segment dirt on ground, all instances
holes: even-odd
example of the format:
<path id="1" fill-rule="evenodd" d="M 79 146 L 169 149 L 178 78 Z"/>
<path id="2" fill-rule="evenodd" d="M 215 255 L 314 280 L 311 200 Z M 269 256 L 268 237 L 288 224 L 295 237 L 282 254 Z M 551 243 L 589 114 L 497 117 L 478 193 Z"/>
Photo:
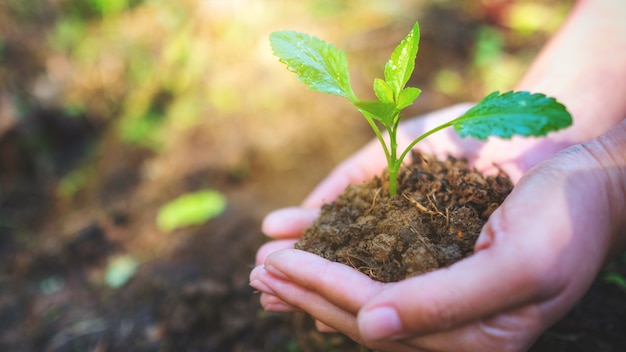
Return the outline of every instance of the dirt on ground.
<path id="1" fill-rule="evenodd" d="M 351 266 L 378 281 L 387 282 L 397 281 L 450 265 L 472 254 L 475 242 L 489 216 L 502 202 L 514 186 L 505 174 L 485 177 L 477 171 L 469 169 L 466 161 L 449 158 L 442 162 L 431 156 L 414 153 L 412 164 L 401 169 L 398 178 L 398 195 L 393 197 L 389 196 L 387 175 L 356 185 L 351 185 L 332 203 L 323 206 L 319 217 L 306 231 L 295 247 L 319 255 L 327 259 Z"/>

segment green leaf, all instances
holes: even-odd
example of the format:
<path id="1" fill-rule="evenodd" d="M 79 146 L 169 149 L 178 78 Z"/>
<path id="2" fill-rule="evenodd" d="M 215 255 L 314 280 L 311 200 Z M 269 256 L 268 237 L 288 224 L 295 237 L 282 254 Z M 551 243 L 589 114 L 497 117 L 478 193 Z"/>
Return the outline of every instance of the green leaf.
<path id="1" fill-rule="evenodd" d="M 160 229 L 168 232 L 185 226 L 201 224 L 211 219 L 220 215 L 226 208 L 227 202 L 225 197 L 219 192 L 212 190 L 205 190 L 194 193 L 185 194 L 162 206 L 159 210 L 157 217 L 157 224 Z"/>
<path id="2" fill-rule="evenodd" d="M 287 67 L 291 71 L 297 74 L 297 78 L 308 86 L 312 91 L 342 96 L 354 102 L 357 100 L 351 88 L 347 60 L 344 52 L 318 38 L 303 33 L 292 31 L 281 31 L 270 34 L 270 42 L 273 52 Z"/>
<path id="3" fill-rule="evenodd" d="M 400 93 L 410 78 L 414 70 L 415 60 L 418 50 L 420 35 L 419 26 L 416 21 L 413 28 L 395 49 L 391 56 L 390 60 L 386 64 L 384 72 L 385 79 L 394 93 L 394 97 L 398 97 Z"/>
<path id="4" fill-rule="evenodd" d="M 393 123 L 393 118 L 397 112 L 396 108 L 396 104 L 392 102 L 370 101 L 364 102 L 358 102 L 354 105 L 366 116 L 370 118 L 381 122 L 385 127 L 389 128 Z"/>
<path id="5" fill-rule="evenodd" d="M 618 273 L 608 273 L 602 276 L 602 278 L 603 282 L 612 283 L 617 285 L 623 288 L 626 288 L 626 277 L 623 276 Z"/>
<path id="6" fill-rule="evenodd" d="M 543 136 L 552 131 L 567 127 L 572 124 L 572 117 L 563 105 L 553 98 L 547 97 L 543 94 L 533 94 L 524 91 L 518 92 L 509 92 L 501 95 L 497 91 L 490 94 L 460 117 L 450 122 L 461 137 L 470 136 L 483 140 L 492 135 L 510 139 L 513 135 L 530 136 Z"/>
<path id="7" fill-rule="evenodd" d="M 126 255 L 122 255 L 111 258 L 108 263 L 106 268 L 104 281 L 107 285 L 114 288 L 119 288 L 128 282 L 135 274 L 139 264 L 137 260 L 130 256 Z"/>
<path id="8" fill-rule="evenodd" d="M 399 95 L 397 103 L 397 110 L 401 110 L 413 104 L 413 103 L 417 97 L 421 94 L 421 90 L 417 88 L 412 87 L 408 87 L 404 89 L 403 89 Z"/>
<path id="9" fill-rule="evenodd" d="M 382 102 L 394 102 L 394 94 L 392 90 L 386 82 L 379 78 L 375 78 L 373 88 L 378 99 Z"/>

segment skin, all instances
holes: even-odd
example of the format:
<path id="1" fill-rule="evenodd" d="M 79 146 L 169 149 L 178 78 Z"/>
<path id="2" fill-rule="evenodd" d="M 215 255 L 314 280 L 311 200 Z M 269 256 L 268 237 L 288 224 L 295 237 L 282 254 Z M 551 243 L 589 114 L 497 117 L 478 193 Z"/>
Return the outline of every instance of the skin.
<path id="1" fill-rule="evenodd" d="M 373 280 L 353 269 L 292 248 L 304 229 L 313 221 L 321 204 L 333 200 L 348 183 L 359 182 L 379 173 L 386 163 L 374 141 L 340 165 L 307 197 L 302 206 L 278 210 L 265 217 L 262 231 L 277 240 L 265 244 L 257 253 L 257 265 L 250 275 L 251 285 L 262 292 L 261 303 L 267 311 L 305 311 L 316 319 L 321 331 L 339 331 L 368 347 L 383 351 L 519 351 L 529 348 L 539 335 L 565 314 L 585 293 L 604 264 L 626 248 L 626 153 L 626 64 L 626 24 L 623 20 L 626 2 L 619 0 L 589 0 L 578 2 L 564 25 L 538 57 L 516 89 L 542 92 L 555 97 L 566 105 L 574 117 L 574 126 L 543 139 L 490 140 L 486 143 L 460 139 L 450 129 L 432 136 L 419 146 L 422 151 L 442 156 L 450 154 L 467 157 L 480 171 L 493 172 L 494 164 L 511 175 L 516 185 L 501 207 L 492 214 L 475 245 L 475 254 L 449 267 L 395 283 L 384 284 Z M 403 125 L 404 143 L 427 128 L 457 116 L 471 105 L 462 104 L 428 114 L 422 119 L 412 120 Z"/>

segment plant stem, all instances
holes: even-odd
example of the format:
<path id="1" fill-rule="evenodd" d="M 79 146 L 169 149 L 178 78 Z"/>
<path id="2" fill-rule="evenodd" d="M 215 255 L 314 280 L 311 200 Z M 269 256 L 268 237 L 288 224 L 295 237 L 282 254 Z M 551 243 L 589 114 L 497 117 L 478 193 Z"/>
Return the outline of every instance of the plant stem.
<path id="1" fill-rule="evenodd" d="M 397 145 L 396 138 L 397 125 L 389 131 L 390 137 L 391 154 L 388 160 L 389 182 L 389 193 L 391 197 L 397 196 L 397 179 L 398 173 L 404 159 L 410 150 L 418 143 L 427 137 L 445 128 L 452 126 L 452 123 L 447 122 L 428 131 L 417 138 L 406 147 L 398 159 L 396 156 Z"/>
<path id="2" fill-rule="evenodd" d="M 389 183 L 389 193 L 391 197 L 397 196 L 397 176 L 402 159 L 397 159 L 397 130 L 399 119 L 399 111 L 394 117 L 392 126 L 389 126 L 388 130 L 390 138 L 390 157 L 388 161 Z"/>
<path id="3" fill-rule="evenodd" d="M 368 123 L 374 132 L 377 138 L 382 146 L 388 165 L 392 162 L 391 159 L 391 155 L 389 149 L 386 144 L 380 130 L 376 124 L 372 119 L 365 116 L 365 118 Z"/>
<path id="4" fill-rule="evenodd" d="M 448 127 L 452 126 L 452 123 L 448 122 L 445 123 L 434 128 L 421 135 L 408 145 L 399 158 L 399 160 L 403 160 L 411 149 L 418 143 L 427 137 L 439 131 Z"/>
<path id="5" fill-rule="evenodd" d="M 397 179 L 398 169 L 391 170 L 393 169 L 389 167 L 389 193 L 391 197 L 395 197 L 397 194 Z"/>

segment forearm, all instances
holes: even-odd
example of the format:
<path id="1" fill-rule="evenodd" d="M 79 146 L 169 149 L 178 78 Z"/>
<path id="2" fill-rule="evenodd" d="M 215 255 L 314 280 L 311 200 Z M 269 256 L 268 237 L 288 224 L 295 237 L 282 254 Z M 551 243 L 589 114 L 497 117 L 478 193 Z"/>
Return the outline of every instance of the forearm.
<path id="1" fill-rule="evenodd" d="M 566 105 L 574 117 L 574 127 L 562 134 L 563 138 L 581 141 L 596 137 L 616 124 L 626 116 L 626 20 L 626 0 L 580 0 L 576 5 L 562 27 L 542 51 L 519 84 L 516 89 L 543 93 L 555 97 Z"/>
<path id="2" fill-rule="evenodd" d="M 591 141 L 581 146 L 604 168 L 605 186 L 599 189 L 606 189 L 610 204 L 610 220 L 613 230 L 611 245 L 611 256 L 626 249 L 626 219 L 623 215 L 626 210 L 626 156 L 623 151 L 626 150 L 626 122 L 622 121 L 626 118 L 626 20 L 626 0 L 580 0 L 575 6 L 567 20 L 553 38 L 542 51 L 516 89 L 540 92 L 557 98 L 567 106 L 574 118 L 574 126 L 559 133 L 556 138 L 576 142 Z"/>

